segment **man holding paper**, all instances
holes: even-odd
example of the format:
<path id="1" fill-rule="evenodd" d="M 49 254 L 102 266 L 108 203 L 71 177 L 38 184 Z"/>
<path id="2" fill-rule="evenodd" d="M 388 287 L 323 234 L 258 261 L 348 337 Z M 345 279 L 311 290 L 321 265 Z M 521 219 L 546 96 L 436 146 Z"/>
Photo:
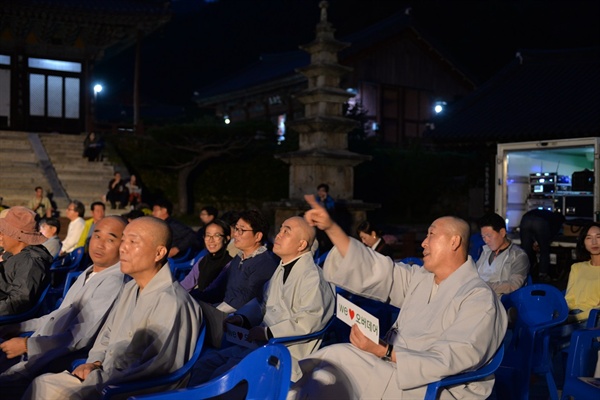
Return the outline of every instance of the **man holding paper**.
<path id="1" fill-rule="evenodd" d="M 464 221 L 454 217 L 441 217 L 432 223 L 423 242 L 424 267 L 398 264 L 347 236 L 339 226 L 333 222 L 324 208 L 315 202 L 313 196 L 304 196 L 312 208 L 304 215 L 308 223 L 325 231 L 335 246 L 330 253 L 324 267 L 324 275 L 327 280 L 354 293 L 401 307 L 399 316 L 383 342 L 373 343 L 361 331 L 357 324 L 352 327 L 349 344 L 338 344 L 326 347 L 301 361 L 300 365 L 304 375 L 290 390 L 289 398 L 305 399 L 356 398 L 414 399 L 424 397 L 427 384 L 458 373 L 479 368 L 490 360 L 502 342 L 507 326 L 506 314 L 493 291 L 479 278 L 475 264 L 468 254 L 469 225 Z M 488 379 L 445 389 L 439 398 L 486 399 L 492 391 L 494 380 Z"/>
<path id="2" fill-rule="evenodd" d="M 269 282 L 265 285 L 264 298 L 261 304 L 256 298 L 237 311 L 237 313 L 227 318 L 224 322 L 248 328 L 247 337 L 248 342 L 263 342 L 275 337 L 305 335 L 322 329 L 333 316 L 335 304 L 332 287 L 324 280 L 322 270 L 315 264 L 310 250 L 315 237 L 315 230 L 302 217 L 292 217 L 284 221 L 274 241 L 273 252 L 280 257 L 281 261 Z M 188 386 L 194 386 L 220 375 L 238 363 L 256 345 L 245 347 L 235 345 L 207 355 L 197 362 Z M 292 381 L 299 379 L 301 373 L 297 361 L 315 351 L 320 345 L 321 339 L 314 339 L 307 342 L 287 345 L 293 359 Z"/>

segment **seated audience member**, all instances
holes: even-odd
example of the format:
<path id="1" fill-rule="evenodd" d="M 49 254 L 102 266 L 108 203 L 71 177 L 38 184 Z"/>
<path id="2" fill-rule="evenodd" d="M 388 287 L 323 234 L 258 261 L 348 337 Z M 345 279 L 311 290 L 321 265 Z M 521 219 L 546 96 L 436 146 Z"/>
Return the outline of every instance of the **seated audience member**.
<path id="1" fill-rule="evenodd" d="M 589 313 L 591 309 L 600 307 L 600 223 L 594 222 L 582 229 L 578 238 L 576 250 L 579 258 L 586 261 L 576 263 L 572 265 L 568 280 L 565 298 L 570 310 L 569 320 L 583 321 L 588 319 Z"/>
<path id="2" fill-rule="evenodd" d="M 481 236 L 485 242 L 482 253 L 477 262 L 477 266 L 480 277 L 493 289 L 498 296 L 512 292 L 520 288 L 525 284 L 529 270 L 529 261 L 526 253 L 519 247 L 511 242 L 507 236 L 505 221 L 500 215 L 494 213 L 486 215 L 480 219 L 478 223 L 480 228 Z"/>
<path id="3" fill-rule="evenodd" d="M 314 199 L 320 204 L 330 213 L 332 213 L 335 207 L 335 202 L 333 198 L 329 194 L 329 185 L 325 184 L 326 183 L 322 183 L 317 186 L 317 194 Z"/>
<path id="4" fill-rule="evenodd" d="M 180 282 L 183 288 L 189 292 L 193 290 L 203 291 L 219 275 L 225 266 L 229 264 L 232 258 L 227 251 L 227 245 L 230 238 L 229 234 L 230 228 L 226 223 L 220 220 L 214 220 L 206 226 L 203 240 L 208 253 L 195 263 L 188 275 Z"/>
<path id="5" fill-rule="evenodd" d="M 554 238 L 560 231 L 565 218 L 560 212 L 553 212 L 546 210 L 534 209 L 525 213 L 521 219 L 519 227 L 520 231 L 521 247 L 528 255 L 530 267 L 533 269 L 537 261 L 536 253 L 534 244 L 537 242 L 539 249 L 539 258 L 537 279 L 543 283 L 551 282 L 550 269 L 550 263 L 551 243 Z"/>
<path id="6" fill-rule="evenodd" d="M 206 206 L 201 209 L 199 216 L 202 225 L 197 232 L 197 236 L 198 240 L 204 249 L 204 232 L 207 225 L 213 221 L 218 218 L 218 211 L 215 207 L 211 206 Z"/>
<path id="7" fill-rule="evenodd" d="M 274 253 L 281 257 L 281 262 L 265 288 L 262 303 L 255 299 L 238 310 L 236 314 L 227 318 L 224 322 L 249 328 L 249 341 L 264 342 L 273 337 L 279 337 L 305 335 L 322 329 L 334 315 L 335 301 L 332 287 L 324 280 L 321 268 L 315 265 L 310 249 L 315 236 L 315 231 L 302 217 L 293 217 L 285 220 L 274 241 Z M 253 350 L 236 345 L 209 354 L 198 361 L 193 371 L 189 386 L 194 386 L 220 375 L 235 365 L 246 355 Z M 293 360 L 292 381 L 296 381 L 301 375 L 298 360 L 310 354 L 320 346 L 321 340 L 317 338 L 306 342 L 287 345 Z"/>
<path id="8" fill-rule="evenodd" d="M 239 251 L 238 255 L 231 261 L 230 267 L 223 271 L 211 286 L 211 289 L 207 289 L 197 295 L 203 309 L 210 335 L 208 339 L 211 344 L 219 346 L 222 336 L 222 323 L 229 313 L 236 311 L 255 297 L 261 297 L 264 284 L 270 279 L 278 265 L 279 259 L 265 247 L 268 230 L 268 223 L 260 212 L 255 210 L 241 211 L 239 219 L 234 227 L 234 233 L 233 238 Z M 214 307 L 206 303 L 214 303 Z"/>
<path id="9" fill-rule="evenodd" d="M 42 219 L 39 224 L 39 230 L 44 236 L 47 240 L 42 244 L 49 252 L 53 258 L 56 258 L 60 252 L 62 245 L 58 235 L 60 232 L 60 222 L 57 218 L 51 217 Z"/>
<path id="10" fill-rule="evenodd" d="M 86 220 L 85 221 L 84 229 L 81 234 L 78 242 L 76 247 L 86 247 L 87 244 L 91 236 L 94 231 L 94 225 L 103 218 L 105 217 L 105 206 L 103 202 L 96 201 L 91 204 L 90 209 L 92 213 L 92 217 Z"/>
<path id="11" fill-rule="evenodd" d="M 77 200 L 72 200 L 69 204 L 66 210 L 66 216 L 70 221 L 67 229 L 67 234 L 64 240 L 60 255 L 63 256 L 71 252 L 76 249 L 80 238 L 85 227 L 85 222 L 83 218 L 85 213 L 84 204 Z"/>
<path id="12" fill-rule="evenodd" d="M 189 251 L 189 255 L 188 259 L 193 257 L 200 249 L 200 245 L 194 231 L 188 226 L 171 217 L 173 210 L 173 206 L 171 202 L 165 199 L 159 199 L 153 204 L 152 215 L 155 217 L 165 221 L 172 231 L 172 246 L 168 255 L 168 257 L 175 257 L 183 255 Z"/>
<path id="13" fill-rule="evenodd" d="M 51 217 L 53 209 L 50 201 L 48 197 L 44 195 L 42 187 L 38 186 L 35 189 L 35 194 L 33 198 L 28 202 L 27 207 L 31 209 L 38 214 L 40 218 Z"/>
<path id="14" fill-rule="evenodd" d="M 89 159 L 87 160 L 91 162 L 96 161 L 100 161 L 102 158 L 102 150 L 104 146 L 104 142 L 101 137 L 93 132 L 91 132 L 84 140 L 84 148 L 83 157 Z"/>
<path id="15" fill-rule="evenodd" d="M 126 186 L 125 188 L 125 183 L 122 179 L 121 174 L 115 171 L 113 179 L 109 181 L 108 187 L 108 191 L 106 195 L 106 201 L 111 203 L 111 208 L 114 209 L 118 208 L 123 209 L 128 201 L 128 194 Z"/>
<path id="16" fill-rule="evenodd" d="M 69 290 L 58 309 L 44 316 L 19 323 L 0 327 L 0 338 L 7 340 L 0 344 L 0 373 L 0 385 L 3 389 L 3 399 L 19 399 L 33 378 L 41 373 L 48 372 L 59 372 L 69 367 L 74 359 L 85 357 L 105 319 L 122 289 L 124 282 L 124 276 L 120 269 L 119 258 L 119 248 L 125 223 L 121 217 L 106 217 L 96 224 L 89 246 L 93 264 L 82 272 Z M 19 337 L 18 334 L 33 331 L 31 337 Z"/>
<path id="17" fill-rule="evenodd" d="M 330 253 L 324 267 L 325 279 L 350 291 L 400 307 L 401 313 L 384 340 L 374 344 L 354 325 L 351 330 L 350 343 L 329 345 L 300 361 L 303 377 L 291 387 L 288 398 L 333 399 L 365 398 L 408 399 L 423 399 L 428 384 L 448 376 L 481 367 L 489 361 L 502 343 L 507 326 L 507 316 L 497 297 L 491 289 L 478 275 L 475 264 L 468 256 L 469 225 L 461 219 L 447 216 L 436 219 L 431 225 L 423 242 L 423 267 L 398 264 L 347 236 L 329 216 L 325 209 L 314 201 L 314 197 L 307 194 L 306 199 L 313 208 L 304 215 L 307 221 L 325 231 L 335 245 Z M 486 399 L 491 393 L 495 380 L 489 377 L 482 380 L 449 387 L 442 391 L 440 398 Z"/>
<path id="18" fill-rule="evenodd" d="M 132 174 L 129 181 L 125 184 L 128 194 L 128 204 L 131 206 L 135 206 L 142 202 L 142 187 L 138 184 L 136 175 Z"/>
<path id="19" fill-rule="evenodd" d="M 239 219 L 239 212 L 235 211 L 227 211 L 222 215 L 220 219 L 230 226 L 230 237 L 233 238 L 234 234 L 234 227 Z M 235 240 L 230 240 L 227 246 L 227 250 L 231 257 L 235 257 L 239 251 L 235 245 Z"/>
<path id="20" fill-rule="evenodd" d="M 78 398 L 85 399 L 100 399 L 102 388 L 107 385 L 154 377 L 169 373 L 181 368 L 193 353 L 201 324 L 201 313 L 197 304 L 172 276 L 166 260 L 171 240 L 170 230 L 165 222 L 152 217 L 140 217 L 126 226 L 120 247 L 121 272 L 134 278 L 124 288 L 97 337 L 85 363 L 77 367 L 70 373 L 66 371 L 58 374 L 45 374 L 35 378 L 22 399 L 32 399 L 58 400 Z M 162 389 L 168 391 L 173 386 Z"/>
<path id="21" fill-rule="evenodd" d="M 375 225 L 368 221 L 362 221 L 357 228 L 357 233 L 362 243 L 376 251 L 388 257 L 393 258 L 393 251 L 391 247 L 386 243 L 382 236 L 381 230 L 377 229 Z"/>
<path id="22" fill-rule="evenodd" d="M 37 229 L 36 214 L 30 209 L 20 206 L 14 206 L 9 209 L 4 218 L 0 218 L 0 246 L 4 248 L 0 265 L 0 316 L 18 314 L 30 309 L 36 302 L 48 283 L 48 270 L 53 260 L 52 256 L 42 244 L 47 240 Z"/>

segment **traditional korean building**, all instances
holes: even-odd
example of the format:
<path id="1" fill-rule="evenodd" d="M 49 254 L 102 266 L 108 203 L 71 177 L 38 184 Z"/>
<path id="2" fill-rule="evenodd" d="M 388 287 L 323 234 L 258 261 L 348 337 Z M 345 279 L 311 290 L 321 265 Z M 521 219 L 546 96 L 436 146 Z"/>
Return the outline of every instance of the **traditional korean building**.
<path id="1" fill-rule="evenodd" d="M 143 37 L 170 20 L 169 0 L 1 0 L 0 5 L 0 130 L 77 133 L 92 129 L 93 102 L 94 94 L 91 81 L 95 62 L 108 54 L 114 54 L 127 47 L 134 45 Z"/>
<path id="2" fill-rule="evenodd" d="M 388 144 L 402 146 L 421 136 L 432 116 L 433 107 L 437 103 L 449 103 L 470 93 L 475 87 L 474 79 L 419 28 L 407 11 L 398 13 L 366 29 L 338 39 L 350 46 L 339 52 L 339 63 L 350 71 L 341 82 L 340 87 L 349 92 L 348 108 L 359 107 L 367 121 L 364 127 L 367 133 Z M 294 95 L 306 89 L 308 78 L 296 71 L 310 63 L 310 55 L 301 50 L 282 53 L 263 55 L 255 64 L 248 66 L 237 74 L 198 91 L 195 100 L 200 108 L 213 110 L 215 114 L 233 122 L 257 119 L 269 119 L 280 127 L 279 135 L 285 132 L 285 122 L 304 117 L 304 106 Z M 335 9 L 330 9 L 329 14 L 335 13 Z"/>

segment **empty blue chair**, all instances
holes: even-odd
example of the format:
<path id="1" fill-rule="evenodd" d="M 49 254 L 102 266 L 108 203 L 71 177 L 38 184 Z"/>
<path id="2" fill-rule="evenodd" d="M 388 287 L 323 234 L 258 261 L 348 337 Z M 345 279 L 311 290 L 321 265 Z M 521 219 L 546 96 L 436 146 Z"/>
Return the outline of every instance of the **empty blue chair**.
<path id="1" fill-rule="evenodd" d="M 580 378 L 588 378 L 593 376 L 598 356 L 598 352 L 600 347 L 600 328 L 587 329 L 587 328 L 575 331 L 572 335 L 567 364 L 564 386 L 561 399 L 566 400 L 570 398 L 577 400 L 597 399 L 600 398 L 600 387 L 595 386 L 590 383 L 582 381 Z"/>
<path id="2" fill-rule="evenodd" d="M 71 271 L 69 272 L 68 272 L 66 277 L 63 289 L 62 297 L 59 298 L 56 302 L 54 309 L 58 309 L 66 296 L 70 288 L 75 281 L 83 271 Z"/>
<path id="3" fill-rule="evenodd" d="M 568 308 L 562 293 L 553 286 L 545 284 L 535 284 L 523 287 L 509 294 L 502 296 L 501 300 L 511 318 L 515 319 L 505 339 L 505 353 L 503 361 L 496 375 L 496 385 L 500 398 L 506 398 L 528 400 L 529 394 L 530 375 L 535 374 L 545 376 L 550 397 L 554 400 L 558 400 L 558 393 L 552 372 L 552 359 L 549 349 L 549 328 L 559 325 L 566 320 L 568 313 Z"/>
<path id="4" fill-rule="evenodd" d="M 85 253 L 85 247 L 78 247 L 71 252 L 66 254 L 64 257 L 58 258 L 54 260 L 50 267 L 51 273 L 58 272 L 72 271 L 80 267 L 81 262 Z"/>
<path id="5" fill-rule="evenodd" d="M 502 344 L 496 352 L 492 359 L 484 366 L 476 370 L 462 373 L 444 378 L 439 381 L 428 384 L 426 394 L 424 400 L 437 400 L 439 391 L 443 388 L 460 384 L 464 384 L 481 380 L 493 374 L 497 370 L 500 365 L 504 355 L 504 344 Z"/>
<path id="6" fill-rule="evenodd" d="M 0 316 L 0 325 L 9 324 L 25 321 L 39 316 L 38 314 L 42 309 L 42 305 L 44 304 L 47 295 L 51 285 L 47 285 L 45 289 L 43 290 L 35 304 L 28 310 L 22 313 L 10 315 Z"/>
<path id="7" fill-rule="evenodd" d="M 285 400 L 289 389 L 291 374 L 291 355 L 285 346 L 277 344 L 264 346 L 255 350 L 242 359 L 239 364 L 219 377 L 196 387 L 178 390 L 159 394 L 131 397 L 130 400 L 174 400 L 205 399 L 220 395 L 225 395 L 242 382 L 247 382 L 247 392 L 246 399 L 267 400 Z"/>

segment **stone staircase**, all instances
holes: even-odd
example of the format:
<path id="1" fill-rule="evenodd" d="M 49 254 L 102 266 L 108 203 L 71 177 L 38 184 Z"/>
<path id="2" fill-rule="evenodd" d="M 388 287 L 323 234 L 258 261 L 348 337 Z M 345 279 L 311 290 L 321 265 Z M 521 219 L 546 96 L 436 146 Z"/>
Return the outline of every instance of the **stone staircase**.
<path id="1" fill-rule="evenodd" d="M 51 186 L 45 175 L 43 170 L 29 140 L 27 132 L 0 131 L 0 197 L 2 197 L 2 204 L 10 206 L 21 205 L 26 206 L 28 202 L 34 195 L 34 188 L 38 186 L 42 187 L 46 193 L 50 190 Z"/>
<path id="2" fill-rule="evenodd" d="M 11 206 L 16 205 L 26 205 L 34 193 L 34 187 L 39 186 L 43 187 L 46 193 L 51 193 L 61 215 L 65 215 L 65 211 L 70 199 L 76 199 L 83 202 L 86 207 L 86 214 L 89 214 L 89 205 L 95 201 L 101 201 L 107 190 L 108 183 L 113 176 L 114 168 L 108 161 L 90 162 L 82 157 L 84 136 L 49 133 L 31 134 L 23 132 L 0 131 L 0 195 L 3 199 L 2 204 Z"/>
<path id="3" fill-rule="evenodd" d="M 90 204 L 95 201 L 102 201 L 102 197 L 106 194 L 108 183 L 113 178 L 114 168 L 108 161 L 90 162 L 82 156 L 84 136 L 78 135 L 44 134 L 39 134 L 40 139 L 62 186 L 69 199 L 75 199 L 83 202 L 86 207 L 86 214 L 88 214 Z"/>

